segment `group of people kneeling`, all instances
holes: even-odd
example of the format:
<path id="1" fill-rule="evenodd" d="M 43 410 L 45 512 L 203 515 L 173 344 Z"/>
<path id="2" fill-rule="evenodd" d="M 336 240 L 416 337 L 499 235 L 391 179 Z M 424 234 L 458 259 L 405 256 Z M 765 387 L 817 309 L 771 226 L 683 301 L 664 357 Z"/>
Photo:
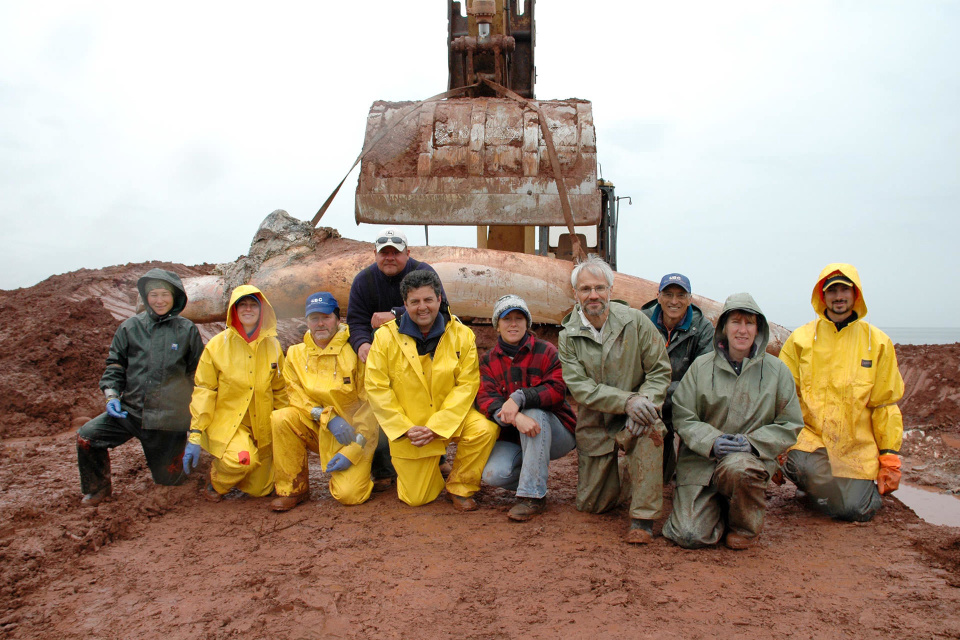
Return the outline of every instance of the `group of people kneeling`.
<path id="1" fill-rule="evenodd" d="M 231 295 L 225 328 L 204 347 L 194 324 L 179 316 L 187 299 L 177 275 L 154 268 L 137 282 L 147 310 L 124 322 L 116 332 L 101 383 L 108 409 L 78 432 L 78 459 L 85 504 L 96 505 L 111 493 L 108 450 L 134 437 L 140 439 L 154 478 L 160 484 L 178 484 L 197 466 L 202 448 L 214 458 L 204 495 L 215 502 L 235 488 L 254 497 L 277 493 L 270 507 L 288 511 L 309 497 L 308 452 L 315 451 L 330 479 L 330 494 L 343 504 L 361 504 L 395 475 L 397 496 L 412 507 L 434 501 L 443 489 L 456 510 L 473 511 L 481 482 L 515 491 L 517 499 L 507 516 L 522 522 L 545 510 L 549 461 L 578 449 L 577 510 L 598 513 L 610 511 L 629 495 L 628 543 L 651 543 L 654 523 L 662 515 L 663 485 L 676 475 L 672 512 L 661 530 L 665 537 L 688 549 L 723 542 L 736 550 L 755 545 L 763 525 L 766 486 L 780 472 L 795 482 L 811 504 L 838 518 L 868 520 L 880 506 L 879 494 L 897 489 L 902 422 L 896 404 L 903 389 L 890 339 L 874 328 L 854 326 L 866 311 L 856 271 L 848 265 L 829 265 L 813 290 L 818 319 L 794 332 L 778 358 L 766 353 L 770 325 L 749 294 L 729 296 L 714 328 L 692 301 L 689 279 L 677 273 L 664 276 L 657 299 L 638 311 L 612 298 L 613 271 L 595 257 L 575 266 L 571 278 L 577 305 L 564 321 L 557 348 L 531 333 L 533 319 L 524 300 L 514 294 L 500 297 L 491 313 L 498 343 L 480 359 L 473 331 L 448 310 L 439 276 L 423 262 L 382 269 L 377 277 L 399 278 L 400 306 L 374 322 L 369 341 L 356 350 L 338 302 L 329 292 L 317 292 L 305 300 L 305 336 L 284 355 L 276 333 L 276 316 L 266 297 L 252 285 L 239 286 Z M 376 244 L 389 255 L 408 253 L 405 236 L 388 231 Z M 458 444 L 446 478 L 443 457 L 450 441 Z M 566 398 L 568 391 L 579 406 L 575 414 Z"/>

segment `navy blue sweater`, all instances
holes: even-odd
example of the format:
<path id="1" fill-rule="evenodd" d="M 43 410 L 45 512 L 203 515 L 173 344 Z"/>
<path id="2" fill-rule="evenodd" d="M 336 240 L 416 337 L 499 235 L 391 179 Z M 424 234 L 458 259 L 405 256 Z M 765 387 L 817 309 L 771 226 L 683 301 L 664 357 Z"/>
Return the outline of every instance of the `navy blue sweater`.
<path id="1" fill-rule="evenodd" d="M 375 263 L 367 267 L 357 274 L 352 283 L 349 296 L 347 315 L 347 321 L 350 331 L 349 342 L 356 352 L 364 343 L 372 343 L 373 330 L 371 324 L 372 315 L 377 312 L 396 311 L 398 318 L 404 311 L 403 299 L 400 294 L 400 283 L 405 275 L 414 270 L 436 271 L 428 264 L 410 258 L 402 271 L 394 276 L 386 276 Z M 448 313 L 447 296 L 441 285 L 442 304 L 441 313 Z"/>

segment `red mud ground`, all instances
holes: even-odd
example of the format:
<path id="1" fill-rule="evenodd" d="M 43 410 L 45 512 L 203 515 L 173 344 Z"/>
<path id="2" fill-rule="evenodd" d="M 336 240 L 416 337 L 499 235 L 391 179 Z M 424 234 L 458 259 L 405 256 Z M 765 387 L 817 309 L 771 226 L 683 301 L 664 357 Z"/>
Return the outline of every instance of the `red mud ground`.
<path id="1" fill-rule="evenodd" d="M 483 489 L 480 512 L 458 515 L 444 499 L 418 509 L 405 507 L 391 490 L 358 507 L 344 508 L 331 499 L 313 456 L 311 501 L 284 515 L 267 511 L 268 499 L 231 498 L 219 504 L 208 504 L 197 495 L 205 474 L 198 472 L 183 487 L 154 487 L 139 447 L 134 442 L 113 451 L 114 497 L 95 509 L 80 508 L 74 444 L 74 427 L 103 406 L 96 386 L 117 320 L 132 313 L 135 278 L 157 262 L 55 276 L 29 289 L 1 291 L 0 386 L 0 637 L 29 638 L 551 638 L 861 637 L 866 638 L 960 637 L 960 529 L 927 525 L 892 496 L 872 523 L 840 524 L 801 507 L 790 484 L 769 489 L 768 518 L 760 547 L 740 553 L 718 548 L 684 552 L 661 538 L 645 549 L 624 545 L 625 512 L 593 517 L 574 510 L 575 453 L 551 465 L 549 513 L 529 523 L 510 523 L 504 515 L 512 500 L 502 489 Z M 901 405 L 908 431 L 904 447 L 906 481 L 955 490 L 960 488 L 958 405 L 960 398 L 960 344 L 940 347 L 897 347 L 908 391 Z M 300 324 L 290 320 L 280 331 L 285 345 L 300 337 Z M 207 273 L 210 266 L 164 265 L 185 276 Z M 202 327 L 206 337 L 218 328 Z"/>

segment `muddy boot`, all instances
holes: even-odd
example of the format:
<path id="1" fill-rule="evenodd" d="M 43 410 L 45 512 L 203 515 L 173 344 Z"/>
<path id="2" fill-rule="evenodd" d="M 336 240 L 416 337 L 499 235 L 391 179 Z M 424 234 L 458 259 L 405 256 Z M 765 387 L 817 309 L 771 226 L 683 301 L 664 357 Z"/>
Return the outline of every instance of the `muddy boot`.
<path id="1" fill-rule="evenodd" d="M 446 480 L 452 471 L 452 464 L 448 462 L 447 457 L 444 455 L 439 458 L 439 468 L 442 476 Z"/>
<path id="2" fill-rule="evenodd" d="M 306 501 L 311 495 L 305 491 L 292 496 L 278 496 L 270 502 L 270 508 L 274 511 L 289 511 L 302 502 Z"/>
<path id="3" fill-rule="evenodd" d="M 652 543 L 654 539 L 653 532 L 653 520 L 631 519 L 631 524 L 626 536 L 626 541 L 631 544 L 647 544 Z"/>
<path id="4" fill-rule="evenodd" d="M 539 498 L 521 497 L 513 507 L 508 511 L 508 519 L 515 521 L 522 522 L 530 520 L 533 516 L 542 513 L 546 510 L 546 501 L 545 497 Z"/>
<path id="5" fill-rule="evenodd" d="M 378 478 L 373 480 L 373 489 L 371 490 L 375 493 L 378 493 L 386 491 L 390 489 L 396 479 L 392 477 L 385 477 L 383 478 Z"/>
<path id="6" fill-rule="evenodd" d="M 211 484 L 208 484 L 202 493 L 203 497 L 207 500 L 211 502 L 219 502 L 223 499 L 223 495 L 218 493 Z"/>
<path id="7" fill-rule="evenodd" d="M 95 492 L 84 495 L 81 504 L 87 507 L 95 507 L 112 494 L 111 485 L 108 484 Z"/>
<path id="8" fill-rule="evenodd" d="M 733 531 L 729 531 L 724 539 L 724 543 L 727 548 L 734 550 L 744 550 L 755 546 L 758 540 L 759 535 L 752 537 L 748 537 Z"/>
<path id="9" fill-rule="evenodd" d="M 464 497 L 448 493 L 447 496 L 456 511 L 465 512 L 475 511 L 479 508 L 477 503 L 473 497 Z"/>

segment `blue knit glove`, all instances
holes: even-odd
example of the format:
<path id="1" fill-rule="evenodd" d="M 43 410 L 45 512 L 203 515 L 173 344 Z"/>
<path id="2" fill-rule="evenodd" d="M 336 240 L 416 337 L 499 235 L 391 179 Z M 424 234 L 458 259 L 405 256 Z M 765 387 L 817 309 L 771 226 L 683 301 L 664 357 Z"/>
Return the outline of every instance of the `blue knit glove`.
<path id="1" fill-rule="evenodd" d="M 345 456 L 341 453 L 336 453 L 327 464 L 326 472 L 330 473 L 331 472 L 342 471 L 347 469 L 352 466 L 353 463 Z"/>
<path id="2" fill-rule="evenodd" d="M 106 412 L 110 417 L 124 419 L 128 417 L 128 412 L 122 410 L 121 403 L 118 398 L 112 398 L 106 402 Z"/>

